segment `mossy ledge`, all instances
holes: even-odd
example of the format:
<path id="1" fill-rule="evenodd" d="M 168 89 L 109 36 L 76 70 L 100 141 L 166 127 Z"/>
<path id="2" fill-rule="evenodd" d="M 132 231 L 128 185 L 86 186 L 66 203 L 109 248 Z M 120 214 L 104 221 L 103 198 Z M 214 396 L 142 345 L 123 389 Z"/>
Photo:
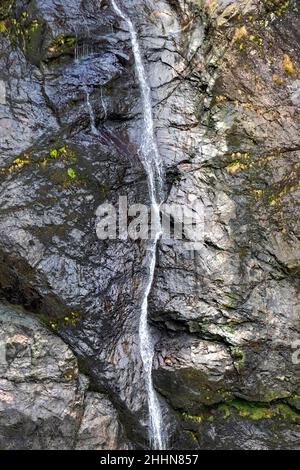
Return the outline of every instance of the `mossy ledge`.
<path id="1" fill-rule="evenodd" d="M 213 422 L 216 417 L 226 420 L 235 415 L 248 420 L 256 421 L 270 419 L 279 419 L 300 425 L 300 412 L 291 406 L 284 402 L 259 403 L 238 399 L 230 402 L 222 403 L 212 407 L 203 406 L 203 412 L 196 416 L 192 415 L 185 412 L 180 415 L 186 420 L 200 425 L 205 422 Z"/>

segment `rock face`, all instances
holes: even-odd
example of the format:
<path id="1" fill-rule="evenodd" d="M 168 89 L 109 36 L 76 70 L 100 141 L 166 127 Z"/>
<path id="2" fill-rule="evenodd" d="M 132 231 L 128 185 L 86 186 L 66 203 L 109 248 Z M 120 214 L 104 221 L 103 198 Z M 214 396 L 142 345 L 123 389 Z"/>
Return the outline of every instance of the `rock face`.
<path id="1" fill-rule="evenodd" d="M 76 450 L 112 450 L 117 449 L 121 450 L 126 448 L 126 447 L 120 438 L 121 431 L 118 419 L 118 415 L 111 402 L 102 395 L 98 393 L 93 393 L 91 392 L 86 395 L 84 413 L 79 430 L 77 435 Z"/>
<path id="2" fill-rule="evenodd" d="M 103 394 L 87 392 L 89 380 L 79 373 L 77 361 L 74 355 L 61 339 L 52 334 L 35 319 L 22 311 L 0 304 L 0 343 L 1 347 L 0 376 L 0 449 L 61 449 L 65 450 L 77 448 L 84 449 L 95 448 L 117 449 L 123 446 L 120 427 L 116 418 L 116 412 L 109 400 Z"/>
<path id="3" fill-rule="evenodd" d="M 203 217 L 202 241 L 196 247 L 186 231 L 184 240 L 161 239 L 149 313 L 156 347 L 153 376 L 164 410 L 170 448 L 300 448 L 300 393 L 299 234 L 296 204 L 299 197 L 299 111 L 300 95 L 299 40 L 299 7 L 296 1 L 268 0 L 261 2 L 244 0 L 158 1 L 118 0 L 135 21 L 153 94 L 153 107 L 158 145 L 166 170 L 166 202 L 183 206 L 199 200 Z M 16 313 L 14 307 L 1 307 L 1 322 L 8 361 L 1 373 L 1 405 L 5 418 L 0 422 L 1 448 L 107 448 L 148 448 L 146 397 L 137 335 L 141 301 L 147 273 L 145 241 L 97 239 L 95 210 L 102 203 L 117 204 L 119 196 L 128 196 L 128 203 L 148 203 L 146 176 L 138 156 L 142 127 L 141 102 L 127 26 L 116 16 L 109 1 L 2 0 L 0 11 L 0 202 L 0 298 L 8 304 L 21 306 L 32 314 Z M 80 378 L 76 356 L 92 386 L 86 395 L 86 381 Z M 25 363 L 28 347 L 38 351 L 35 363 Z M 91 133 L 91 109 L 99 134 Z"/>

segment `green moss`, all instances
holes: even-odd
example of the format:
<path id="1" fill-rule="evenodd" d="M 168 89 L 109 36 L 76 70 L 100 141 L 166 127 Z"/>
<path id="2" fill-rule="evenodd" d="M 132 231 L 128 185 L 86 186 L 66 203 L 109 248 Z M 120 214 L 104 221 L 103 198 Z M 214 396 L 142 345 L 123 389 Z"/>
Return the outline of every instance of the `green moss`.
<path id="1" fill-rule="evenodd" d="M 250 402 L 237 400 L 232 402 L 232 407 L 236 409 L 238 413 L 241 417 L 244 417 L 255 421 L 256 420 L 268 419 L 273 418 L 274 414 L 273 410 L 269 407 L 263 406 Z"/>
<path id="2" fill-rule="evenodd" d="M 75 170 L 72 168 L 68 168 L 67 173 L 68 177 L 72 179 L 76 179 L 77 176 Z"/>
<path id="3" fill-rule="evenodd" d="M 218 410 L 223 414 L 223 418 L 226 419 L 227 419 L 231 416 L 232 412 L 231 411 L 231 407 L 229 405 L 225 404 L 220 404 L 222 405 L 218 405 Z"/>
<path id="4" fill-rule="evenodd" d="M 280 419 L 288 422 L 300 425 L 300 411 L 285 403 L 272 402 L 268 403 L 253 402 L 245 400 L 237 399 L 232 401 L 211 406 L 203 406 L 203 411 L 197 416 L 184 412 L 180 414 L 186 420 L 199 425 L 205 423 L 211 423 L 220 416 L 225 420 L 229 419 L 232 416 L 238 416 L 244 419 L 255 421 L 276 419 Z"/>
<path id="5" fill-rule="evenodd" d="M 70 49 L 74 49 L 74 48 L 76 44 L 76 38 L 75 36 L 67 35 L 61 35 L 59 36 L 53 40 L 48 49 L 49 52 L 53 54 L 61 54 L 68 51 Z"/>
<path id="6" fill-rule="evenodd" d="M 58 150 L 56 149 L 51 149 L 49 153 L 50 157 L 53 158 L 57 158 L 58 156 Z"/>
<path id="7" fill-rule="evenodd" d="M 225 302 L 223 304 L 224 307 L 232 309 L 235 309 L 237 305 L 237 302 L 233 294 L 229 293 L 228 293 L 226 294 L 225 295 Z"/>
<path id="8" fill-rule="evenodd" d="M 37 165 L 42 167 L 46 167 L 50 161 L 57 159 L 66 162 L 70 162 L 70 160 L 75 162 L 77 158 L 75 152 L 68 146 L 65 146 L 57 148 L 51 148 L 45 156 L 38 159 L 34 159 L 32 153 L 25 153 L 20 155 L 13 161 L 9 167 L 0 168 L 0 174 L 7 174 L 22 170 L 25 166 L 32 165 Z M 70 175 L 67 175 L 73 179 L 73 174 L 74 170 L 70 169 L 67 171 L 72 170 Z"/>
<path id="9" fill-rule="evenodd" d="M 1 0 L 0 11 L 0 20 L 8 18 L 11 15 L 15 2 L 14 0 Z"/>
<path id="10" fill-rule="evenodd" d="M 194 442 L 198 443 L 197 435 L 194 431 L 188 430 L 183 431 L 186 433 L 188 437 L 192 439 Z"/>
<path id="11" fill-rule="evenodd" d="M 264 46 L 263 45 L 263 39 L 257 35 L 255 34 L 251 35 L 250 34 L 249 40 L 253 42 L 260 47 Z"/>
<path id="12" fill-rule="evenodd" d="M 6 23 L 5 21 L 0 21 L 0 33 L 4 34 L 5 33 L 7 32 L 7 28 Z"/>
<path id="13" fill-rule="evenodd" d="M 74 310 L 69 313 L 69 314 L 62 318 L 55 319 L 55 320 L 47 318 L 44 318 L 41 316 L 42 319 L 50 329 L 54 330 L 58 330 L 59 328 L 72 327 L 76 327 L 78 323 L 80 320 L 80 316 L 78 312 Z"/>
<path id="14" fill-rule="evenodd" d="M 223 413 L 224 419 L 228 419 L 235 411 L 241 417 L 255 421 L 265 419 L 271 419 L 275 414 L 273 410 L 268 406 L 261 405 L 253 402 L 249 402 L 241 400 L 236 400 L 231 402 L 218 405 L 217 409 Z"/>
<path id="15" fill-rule="evenodd" d="M 299 423 L 300 425 L 300 412 L 292 408 L 289 405 L 281 403 L 276 405 L 276 409 L 279 414 L 284 420 L 289 421 L 295 423 Z"/>
<path id="16" fill-rule="evenodd" d="M 199 416 L 191 415 L 187 413 L 182 413 L 182 417 L 183 417 L 189 421 L 191 421 L 195 423 L 201 424 L 203 421 L 203 416 Z"/>
<path id="17" fill-rule="evenodd" d="M 230 349 L 235 365 L 239 371 L 241 369 L 245 366 L 246 357 L 245 353 L 238 347 L 231 347 Z"/>
<path id="18" fill-rule="evenodd" d="M 54 159 L 59 158 L 62 160 L 71 160 L 76 161 L 76 155 L 74 151 L 68 146 L 61 146 L 63 147 L 59 147 L 51 148 L 49 151 L 49 156 Z"/>
<path id="19" fill-rule="evenodd" d="M 9 37 L 13 45 L 17 45 L 22 48 L 25 53 L 30 51 L 35 52 L 38 48 L 40 40 L 40 33 L 42 25 L 42 21 L 38 18 L 29 18 L 28 12 L 23 12 L 19 15 L 15 17 L 13 15 L 13 9 L 11 8 L 5 17 L 5 32 Z M 1 14 L 0 17 L 1 20 Z"/>
<path id="20" fill-rule="evenodd" d="M 224 403 L 217 406 L 217 409 L 223 413 L 224 419 L 228 419 L 235 411 L 241 417 L 255 421 L 266 419 L 270 419 L 280 417 L 285 420 L 291 422 L 300 424 L 300 413 L 292 408 L 288 405 L 283 403 L 273 404 L 264 404 L 255 402 L 251 402 L 243 400 L 235 400 L 228 403 Z"/>
<path id="21" fill-rule="evenodd" d="M 275 14 L 276 16 L 280 17 L 284 15 L 288 9 L 290 5 L 290 1 L 288 0 L 266 0 L 266 8 L 267 12 L 271 14 Z"/>
<path id="22" fill-rule="evenodd" d="M 300 400 L 300 395 L 293 395 L 289 397 L 289 399 L 294 400 Z"/>
<path id="23" fill-rule="evenodd" d="M 40 23 L 38 19 L 34 19 L 29 25 L 27 30 L 28 34 L 32 34 L 36 32 L 39 28 L 40 27 Z"/>

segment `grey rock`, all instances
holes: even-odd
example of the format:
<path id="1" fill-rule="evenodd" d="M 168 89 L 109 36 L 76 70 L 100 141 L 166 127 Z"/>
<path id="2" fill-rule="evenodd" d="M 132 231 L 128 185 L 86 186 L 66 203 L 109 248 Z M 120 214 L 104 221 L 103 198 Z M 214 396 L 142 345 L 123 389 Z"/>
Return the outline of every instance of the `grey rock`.
<path id="1" fill-rule="evenodd" d="M 122 430 L 119 421 L 118 415 L 111 403 L 106 397 L 100 394 L 90 392 L 86 395 L 84 412 L 79 430 L 77 435 L 76 448 L 78 450 L 124 450 L 129 447 L 122 443 L 120 436 Z"/>
<path id="2" fill-rule="evenodd" d="M 204 406 L 220 406 L 237 398 L 250 402 L 289 404 L 293 410 L 299 409 L 300 375 L 293 345 L 299 340 L 299 229 L 296 203 L 299 198 L 299 92 L 299 8 L 296 2 L 257 2 L 245 0 L 205 1 L 127 1 L 123 5 L 136 22 L 151 87 L 158 145 L 166 168 L 166 202 L 184 205 L 199 197 L 204 218 L 201 246 L 191 247 L 191 231 L 186 231 L 184 240 L 162 240 L 159 247 L 157 268 L 150 301 L 149 315 L 157 351 L 154 363 L 154 379 L 161 398 L 172 447 L 186 448 L 185 421 L 179 413 L 199 413 Z M 100 443 L 83 423 L 82 436 L 88 447 L 115 446 L 121 425 L 133 446 L 146 448 L 148 415 L 137 333 L 141 300 L 147 268 L 145 264 L 145 244 L 128 241 L 99 241 L 96 235 L 96 208 L 104 202 L 116 204 L 119 196 L 127 195 L 130 203 L 148 201 L 146 177 L 138 156 L 142 125 L 141 102 L 128 31 L 108 2 L 38 1 L 19 0 L 9 8 L 6 1 L 0 11 L 6 30 L 0 34 L 0 81 L 5 87 L 5 96 L 0 99 L 1 126 L 0 145 L 1 172 L 0 253 L 0 296 L 12 305 L 18 303 L 44 320 L 77 356 L 97 391 L 111 398 L 119 416 L 118 424 L 109 417 L 109 406 L 104 399 L 91 397 L 101 416 L 95 416 L 87 404 L 84 418 L 94 428 L 103 423 Z M 189 434 L 190 446 L 216 448 L 235 447 L 238 426 L 244 436 L 237 443 L 238 448 L 296 448 L 299 430 L 294 420 L 281 426 L 276 414 L 269 419 L 254 423 L 239 415 L 222 425 L 207 424 L 207 441 Z M 12 366 L 3 376 L 5 394 L 16 393 L 23 400 L 23 388 L 13 391 L 15 374 L 20 372 Z M 40 356 L 33 369 L 22 362 L 23 373 L 36 380 L 43 377 L 46 357 Z M 66 430 L 57 436 L 56 447 L 74 445 L 74 424 L 64 424 Z M 89 93 L 100 135 L 91 135 L 86 89 Z M 59 360 L 47 363 L 47 371 L 56 385 Z M 63 394 L 72 409 L 79 395 L 67 388 Z M 26 444 L 22 437 L 11 444 L 22 449 Z M 31 417 L 23 434 L 33 435 Z M 276 441 L 270 439 L 270 423 L 273 429 Z M 28 446 L 39 446 L 32 437 Z M 258 436 L 247 442 L 254 431 Z"/>
<path id="3" fill-rule="evenodd" d="M 155 383 L 157 387 L 168 399 L 175 409 L 188 410 L 191 414 L 196 413 L 202 408 L 201 404 L 207 404 L 209 405 L 233 398 L 234 395 L 229 390 L 234 384 L 236 377 L 234 366 L 230 353 L 224 345 L 206 341 L 193 340 L 187 338 L 182 340 L 182 346 L 177 339 L 169 344 L 164 343 L 158 353 L 158 360 L 154 372 Z"/>
<path id="4" fill-rule="evenodd" d="M 105 395 L 86 393 L 89 383 L 87 379 L 78 372 L 78 364 L 74 355 L 61 339 L 51 333 L 35 319 L 19 309 L 0 304 L 0 343 L 1 347 L 0 366 L 0 447 L 4 450 L 44 450 L 84 448 L 87 441 L 93 445 L 89 448 L 99 449 L 107 446 L 111 449 L 121 446 L 120 436 L 122 432 L 116 411 Z"/>

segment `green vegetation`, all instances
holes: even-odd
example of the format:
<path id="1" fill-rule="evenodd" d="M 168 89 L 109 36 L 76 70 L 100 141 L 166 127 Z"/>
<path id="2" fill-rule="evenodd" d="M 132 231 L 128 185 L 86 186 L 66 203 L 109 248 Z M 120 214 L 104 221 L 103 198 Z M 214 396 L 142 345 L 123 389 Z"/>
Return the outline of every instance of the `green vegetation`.
<path id="1" fill-rule="evenodd" d="M 254 421 L 275 419 L 275 418 L 298 424 L 300 424 L 300 412 L 285 403 L 272 402 L 268 403 L 253 402 L 237 399 L 226 403 L 222 403 L 212 406 L 203 406 L 203 411 L 198 416 L 191 415 L 185 412 L 180 414 L 183 418 L 191 422 L 199 425 L 205 422 L 213 422 L 218 416 L 225 420 L 229 419 L 232 416 L 237 415 L 242 418 Z"/>
<path id="2" fill-rule="evenodd" d="M 1 32 L 8 34 L 9 37 L 13 44 L 18 44 L 26 52 L 32 48 L 34 48 L 36 43 L 39 39 L 39 32 L 41 29 L 42 23 L 40 19 L 36 18 L 30 19 L 27 12 L 23 12 L 18 18 L 13 17 L 12 13 L 6 17 L 5 22 L 2 22 Z"/>
<path id="3" fill-rule="evenodd" d="M 232 409 L 236 410 L 239 416 L 252 420 L 257 421 L 255 420 L 268 419 L 273 418 L 275 414 L 271 407 L 249 402 L 240 400 L 236 400 L 227 404 L 223 404 L 219 406 L 219 410 L 220 410 L 224 413 L 224 417 L 227 418 L 232 414 Z"/>
<path id="4" fill-rule="evenodd" d="M 22 170 L 25 166 L 32 165 L 39 166 L 45 168 L 50 163 L 54 160 L 59 160 L 65 162 L 76 162 L 76 155 L 74 151 L 68 146 L 61 146 L 63 147 L 51 148 L 46 155 L 39 158 L 35 160 L 33 153 L 25 153 L 20 155 L 13 161 L 9 167 L 3 168 L 0 169 L 0 174 L 7 174 Z M 67 170 L 69 178 L 75 178 L 76 176 L 75 170 L 71 169 Z"/>
<path id="5" fill-rule="evenodd" d="M 6 22 L 5 21 L 1 21 L 0 24 L 0 33 L 2 33 L 2 34 L 7 32 Z"/>
<path id="6" fill-rule="evenodd" d="M 295 410 L 288 405 L 283 403 L 279 403 L 281 404 L 277 404 L 276 407 L 278 412 L 281 416 L 284 419 L 291 422 L 300 424 L 300 412 Z"/>
<path id="7" fill-rule="evenodd" d="M 69 178 L 74 179 L 76 178 L 76 173 L 74 169 L 73 168 L 69 168 L 67 171 L 67 173 L 69 177 Z"/>
<path id="8" fill-rule="evenodd" d="M 73 310 L 74 311 L 71 311 L 69 315 L 68 315 L 63 318 L 58 319 L 49 321 L 49 319 L 46 319 L 45 321 L 48 327 L 49 326 L 52 330 L 56 330 L 60 328 L 67 327 L 76 327 L 76 326 L 80 320 L 80 317 L 77 311 Z"/>
<path id="9" fill-rule="evenodd" d="M 49 154 L 51 158 L 55 158 L 54 159 L 58 157 L 58 151 L 57 149 L 53 149 L 51 150 L 50 150 Z"/>
<path id="10" fill-rule="evenodd" d="M 0 11 L 0 20 L 8 18 L 11 14 L 15 1 L 13 0 L 1 0 Z"/>
<path id="11" fill-rule="evenodd" d="M 74 48 L 76 44 L 76 38 L 75 36 L 67 35 L 59 35 L 58 37 L 54 39 L 48 48 L 48 52 L 49 52 L 53 54 L 60 54 Z"/>
<path id="12" fill-rule="evenodd" d="M 202 417 L 204 416 L 199 416 L 191 415 L 187 413 L 182 413 L 182 417 L 183 417 L 189 421 L 191 421 L 195 423 L 201 424 L 202 423 L 204 418 Z"/>
<path id="13" fill-rule="evenodd" d="M 188 437 L 190 437 L 195 443 L 199 443 L 198 442 L 197 436 L 195 432 L 190 430 L 185 430 L 184 432 L 186 433 Z"/>
<path id="14" fill-rule="evenodd" d="M 235 365 L 238 370 L 242 369 L 245 365 L 246 357 L 244 352 L 238 347 L 231 347 L 230 349 L 232 357 L 234 361 Z"/>
<path id="15" fill-rule="evenodd" d="M 283 16 L 286 12 L 289 7 L 291 2 L 288 0 L 266 0 L 266 9 L 267 13 L 272 14 L 274 14 L 279 17 Z"/>

